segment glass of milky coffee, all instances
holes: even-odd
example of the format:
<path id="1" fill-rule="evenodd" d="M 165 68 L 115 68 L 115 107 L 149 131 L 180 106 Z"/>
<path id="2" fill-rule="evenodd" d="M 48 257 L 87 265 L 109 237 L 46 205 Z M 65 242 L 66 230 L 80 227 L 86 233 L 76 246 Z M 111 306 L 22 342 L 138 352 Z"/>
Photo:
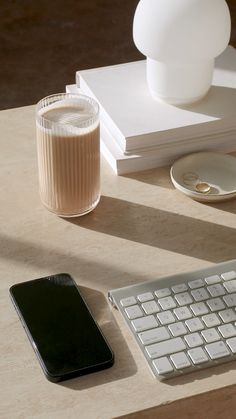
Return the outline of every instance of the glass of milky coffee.
<path id="1" fill-rule="evenodd" d="M 38 158 L 39 180 L 40 197 L 43 205 L 49 210 L 62 217 L 74 217 L 81 216 L 93 210 L 98 204 L 100 197 L 100 146 L 99 123 L 99 107 L 96 101 L 89 97 L 79 94 L 62 93 L 49 96 L 43 99 L 37 104 L 36 111 L 37 150 Z"/>

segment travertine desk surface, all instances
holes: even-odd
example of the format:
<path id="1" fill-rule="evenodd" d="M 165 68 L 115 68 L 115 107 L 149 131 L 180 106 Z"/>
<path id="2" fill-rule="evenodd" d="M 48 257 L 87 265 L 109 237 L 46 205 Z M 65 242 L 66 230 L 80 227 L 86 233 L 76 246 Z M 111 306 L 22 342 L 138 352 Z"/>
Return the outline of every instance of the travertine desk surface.
<path id="1" fill-rule="evenodd" d="M 236 363 L 231 363 L 161 383 L 154 379 L 148 369 L 142 355 L 117 311 L 110 308 L 107 301 L 107 290 L 138 282 L 151 280 L 167 275 L 200 268 L 236 257 L 236 200 L 214 205 L 205 205 L 192 201 L 175 190 L 170 181 L 168 167 L 123 177 L 116 177 L 104 161 L 102 165 L 102 196 L 100 204 L 94 212 L 79 219 L 68 220 L 57 217 L 42 207 L 38 195 L 38 186 L 34 121 L 34 106 L 0 112 L 0 198 L 0 320 L 1 324 L 0 363 L 0 417 L 5 419 L 28 418 L 64 419 L 69 418 L 112 418 L 122 416 L 132 418 L 161 418 L 188 417 L 201 419 L 220 418 L 235 418 L 236 396 Z M 8 289 L 14 283 L 59 272 L 69 272 L 81 287 L 82 292 L 115 353 L 116 361 L 113 367 L 105 371 L 57 384 L 50 383 L 45 378 L 9 298 Z"/>

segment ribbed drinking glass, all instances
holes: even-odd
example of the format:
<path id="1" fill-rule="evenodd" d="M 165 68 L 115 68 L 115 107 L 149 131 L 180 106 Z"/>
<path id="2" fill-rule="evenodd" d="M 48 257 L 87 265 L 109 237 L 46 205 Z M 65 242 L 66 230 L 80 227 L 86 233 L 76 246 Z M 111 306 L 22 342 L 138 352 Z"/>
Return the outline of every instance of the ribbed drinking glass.
<path id="1" fill-rule="evenodd" d="M 62 93 L 49 96 L 43 99 L 37 104 L 36 113 L 37 146 L 40 196 L 43 204 L 47 209 L 63 217 L 72 217 L 84 215 L 94 209 L 98 203 L 100 198 L 100 150 L 99 107 L 96 101 L 87 96 L 79 94 Z"/>

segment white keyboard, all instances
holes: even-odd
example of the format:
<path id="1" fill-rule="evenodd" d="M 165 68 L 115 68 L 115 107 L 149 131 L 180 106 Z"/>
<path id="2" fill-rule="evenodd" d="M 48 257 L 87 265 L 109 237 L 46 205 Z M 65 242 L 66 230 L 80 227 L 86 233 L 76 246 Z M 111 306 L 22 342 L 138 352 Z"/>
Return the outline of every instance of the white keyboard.
<path id="1" fill-rule="evenodd" d="M 236 260 L 222 263 L 207 269 L 168 277 L 149 282 L 109 291 L 108 297 L 112 305 L 120 310 L 155 376 L 161 380 L 212 366 L 229 361 L 236 360 Z"/>

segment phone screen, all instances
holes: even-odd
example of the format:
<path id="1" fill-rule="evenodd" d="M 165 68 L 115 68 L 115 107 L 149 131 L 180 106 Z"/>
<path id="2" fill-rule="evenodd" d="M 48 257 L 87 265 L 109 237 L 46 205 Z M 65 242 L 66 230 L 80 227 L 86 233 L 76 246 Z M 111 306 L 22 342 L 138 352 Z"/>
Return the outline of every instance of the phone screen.
<path id="1" fill-rule="evenodd" d="M 48 277 L 13 285 L 10 290 L 11 297 L 28 335 L 33 347 L 37 354 L 41 365 L 48 379 L 52 381 L 58 381 L 80 375 L 106 368 L 113 364 L 113 354 L 100 330 L 93 318 L 84 301 L 74 280 L 67 274 L 60 274 Z"/>

